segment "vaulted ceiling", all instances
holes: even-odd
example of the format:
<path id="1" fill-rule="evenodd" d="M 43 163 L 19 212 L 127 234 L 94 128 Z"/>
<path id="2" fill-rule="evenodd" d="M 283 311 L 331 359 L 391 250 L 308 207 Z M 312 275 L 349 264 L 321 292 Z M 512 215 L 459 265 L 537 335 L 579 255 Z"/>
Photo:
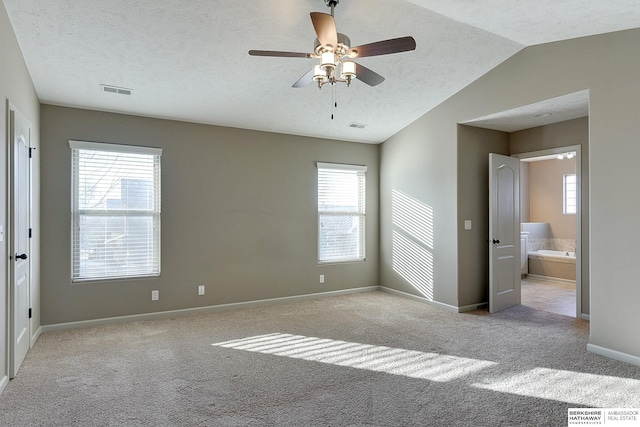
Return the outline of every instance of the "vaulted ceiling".
<path id="1" fill-rule="evenodd" d="M 40 99 L 44 103 L 259 130 L 370 143 L 382 142 L 526 46 L 608 32 L 640 27 L 640 3 L 636 0 L 482 0 L 341 0 L 334 11 L 338 31 L 350 37 L 352 46 L 409 35 L 416 39 L 417 50 L 390 55 L 362 58 L 358 62 L 387 78 L 381 85 L 370 87 L 358 80 L 347 86 L 291 88 L 293 83 L 316 63 L 314 59 L 255 57 L 247 55 L 250 49 L 312 52 L 315 35 L 309 12 L 330 12 L 324 0 L 232 1 L 204 0 L 3 0 Z M 102 84 L 132 89 L 132 95 L 120 95 L 103 91 Z M 564 108 L 560 99 L 553 108 Z"/>

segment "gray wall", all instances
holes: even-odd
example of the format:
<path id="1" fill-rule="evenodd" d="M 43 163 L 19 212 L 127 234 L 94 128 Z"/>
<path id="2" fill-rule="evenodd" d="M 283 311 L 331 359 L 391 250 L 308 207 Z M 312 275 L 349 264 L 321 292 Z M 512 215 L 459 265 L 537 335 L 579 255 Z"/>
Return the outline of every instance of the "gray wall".
<path id="1" fill-rule="evenodd" d="M 636 48 L 640 42 L 640 29 L 625 31 L 529 47 L 524 49 L 420 118 L 384 143 L 381 152 L 381 261 L 381 281 L 383 285 L 418 294 L 393 271 L 392 258 L 393 251 L 392 190 L 398 188 L 433 208 L 434 217 L 435 300 L 456 306 L 466 290 L 459 289 L 458 232 L 459 228 L 458 203 L 468 183 L 458 182 L 457 137 L 459 123 L 588 88 L 590 93 L 589 138 L 589 220 L 590 234 L 591 326 L 590 343 L 593 349 L 612 350 L 640 358 L 640 341 L 631 338 L 640 335 L 640 315 L 635 304 L 640 298 L 640 287 L 634 265 L 637 252 L 633 247 L 640 238 L 640 229 L 633 226 L 640 202 L 629 194 L 635 194 L 635 183 L 640 181 L 640 170 L 635 165 L 635 159 L 639 156 L 637 106 L 640 95 L 637 73 L 640 63 Z"/>
<path id="2" fill-rule="evenodd" d="M 581 146 L 581 245 L 579 252 L 581 257 L 581 305 L 583 314 L 590 314 L 590 261 L 592 256 L 590 252 L 590 236 L 592 229 L 590 229 L 590 189 L 589 185 L 590 169 L 589 117 L 584 117 L 547 126 L 538 127 L 517 132 L 510 133 L 510 146 L 511 154 L 528 153 L 543 150 L 577 145 Z M 615 163 L 609 166 L 615 168 Z"/>
<path id="3" fill-rule="evenodd" d="M 9 230 L 7 218 L 7 145 L 7 114 L 8 100 L 31 124 L 31 146 L 39 148 L 39 101 L 4 6 L 1 2 L 0 5 L 0 134 L 5 146 L 0 151 L 0 224 L 5 230 L 4 241 L 0 246 L 0 259 L 4 260 L 0 265 L 0 277 L 5 278 L 0 296 L 0 389 L 7 374 L 7 309 L 9 308 L 7 298 L 7 271 L 9 260 L 7 249 L 9 242 Z M 33 196 L 32 217 L 35 234 L 31 242 L 30 258 L 32 262 L 31 283 L 31 290 L 30 294 L 31 306 L 34 310 L 34 316 L 31 320 L 31 329 L 32 339 L 40 327 L 39 306 L 40 297 L 39 292 L 39 271 L 38 267 L 40 238 L 38 230 L 39 212 L 40 207 L 39 198 L 39 161 L 37 156 L 32 162 L 33 172 Z"/>
<path id="4" fill-rule="evenodd" d="M 504 132 L 458 125 L 458 180 L 460 184 L 458 194 L 458 306 L 462 307 L 488 301 L 488 275 L 489 250 L 487 242 L 489 238 L 489 153 L 509 155 L 509 134 Z M 472 219 L 472 230 L 464 230 L 464 221 Z"/>
<path id="5" fill-rule="evenodd" d="M 381 246 L 380 251 L 380 280 L 382 285 L 450 305 L 457 305 L 457 243 L 456 194 L 457 184 L 456 173 L 457 145 L 451 137 L 455 136 L 455 123 L 452 128 L 441 125 L 448 116 L 439 109 L 411 124 L 381 146 L 380 195 Z M 433 231 L 433 245 L 429 247 L 419 247 L 415 250 L 418 260 L 407 257 L 397 239 L 394 246 L 394 232 L 398 234 L 398 226 L 393 223 L 393 192 L 402 194 L 415 200 L 423 207 L 432 211 L 432 219 L 428 225 Z M 432 288 L 429 296 L 412 285 L 405 274 L 401 274 L 396 264 L 403 259 L 408 259 L 409 267 L 424 273 Z M 425 262 L 433 266 L 431 271 L 420 270 Z M 397 261 L 394 269 L 394 256 Z"/>
<path id="6" fill-rule="evenodd" d="M 43 225 L 42 248 L 42 323 L 49 324 L 298 295 L 360 287 L 378 285 L 378 192 L 379 146 L 177 122 L 45 105 L 41 106 L 42 145 L 42 211 Z M 158 279 L 70 283 L 70 139 L 162 147 L 162 274 Z M 316 161 L 367 165 L 367 262 L 317 266 L 317 180 Z M 152 303 L 150 296 L 153 289 L 160 290 L 160 300 Z M 196 296 L 199 283 L 206 286 L 206 296 Z M 325 274 L 325 284 L 319 284 L 319 274 Z"/>

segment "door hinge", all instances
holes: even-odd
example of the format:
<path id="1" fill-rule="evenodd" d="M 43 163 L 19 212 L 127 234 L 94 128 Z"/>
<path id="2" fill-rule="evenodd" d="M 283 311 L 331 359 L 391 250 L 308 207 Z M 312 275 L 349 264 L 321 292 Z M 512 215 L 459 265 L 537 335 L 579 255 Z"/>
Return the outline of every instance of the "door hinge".
<path id="1" fill-rule="evenodd" d="M 31 238 L 32 238 L 32 228 L 29 228 L 29 230 L 28 237 Z"/>
<path id="2" fill-rule="evenodd" d="M 29 158 L 32 158 L 33 154 L 33 151 L 37 148 L 33 147 L 29 147 Z"/>
<path id="3" fill-rule="evenodd" d="M 33 318 L 32 317 L 32 310 L 33 309 L 29 308 L 29 319 Z"/>

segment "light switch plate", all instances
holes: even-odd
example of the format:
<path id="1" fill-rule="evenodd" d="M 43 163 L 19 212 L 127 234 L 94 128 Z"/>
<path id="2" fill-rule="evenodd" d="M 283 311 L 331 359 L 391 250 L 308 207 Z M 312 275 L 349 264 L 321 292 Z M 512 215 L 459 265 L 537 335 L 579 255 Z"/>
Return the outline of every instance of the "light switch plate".
<path id="1" fill-rule="evenodd" d="M 465 220 L 464 222 L 464 226 L 465 230 L 471 230 L 472 228 L 472 221 L 470 220 Z"/>

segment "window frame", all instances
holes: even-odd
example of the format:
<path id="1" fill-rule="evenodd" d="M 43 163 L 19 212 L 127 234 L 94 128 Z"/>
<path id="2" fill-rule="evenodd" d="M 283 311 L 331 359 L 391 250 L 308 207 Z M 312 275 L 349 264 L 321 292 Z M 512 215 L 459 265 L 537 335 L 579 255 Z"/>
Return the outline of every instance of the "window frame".
<path id="1" fill-rule="evenodd" d="M 578 204 L 577 195 L 577 176 L 574 172 L 574 174 L 563 174 L 563 214 L 568 215 L 577 215 L 577 202 Z M 572 205 L 573 207 L 573 212 L 568 209 L 571 205 L 568 201 L 573 201 Z M 567 193 L 572 191 L 574 195 L 572 198 L 569 198 Z M 573 185 L 573 190 L 567 190 L 568 185 Z M 573 183 L 568 182 L 568 178 L 573 178 Z"/>
<path id="2" fill-rule="evenodd" d="M 366 261 L 366 178 L 367 166 L 350 164 L 329 163 L 317 162 L 317 192 L 318 230 L 317 234 L 318 242 L 318 246 L 317 261 L 319 265 L 360 262 Z M 337 173 L 351 172 L 355 172 L 358 178 L 358 188 L 357 201 L 353 204 L 357 205 L 357 209 L 350 211 L 335 211 L 322 209 L 320 189 L 321 183 L 321 171 L 333 171 Z M 358 220 L 358 234 L 356 238 L 357 246 L 356 250 L 357 254 L 352 257 L 331 257 L 323 256 L 322 240 L 322 223 L 323 217 L 350 217 Z"/>
<path id="3" fill-rule="evenodd" d="M 139 279 L 159 277 L 161 272 L 161 163 L 162 149 L 158 148 L 97 142 L 69 140 L 69 145 L 71 153 L 71 252 L 70 269 L 72 283 Z M 80 156 L 82 150 L 87 151 L 116 153 L 126 155 L 144 155 L 153 156 L 153 201 L 151 209 L 139 209 L 135 210 L 125 209 L 80 209 L 79 205 L 80 195 Z M 147 272 L 140 274 L 134 273 L 93 275 L 81 274 L 80 254 L 81 248 L 79 243 L 82 235 L 80 228 L 81 217 L 91 217 L 108 216 L 128 218 L 151 216 L 153 225 L 151 250 L 147 252 L 147 256 L 153 259 Z"/>

